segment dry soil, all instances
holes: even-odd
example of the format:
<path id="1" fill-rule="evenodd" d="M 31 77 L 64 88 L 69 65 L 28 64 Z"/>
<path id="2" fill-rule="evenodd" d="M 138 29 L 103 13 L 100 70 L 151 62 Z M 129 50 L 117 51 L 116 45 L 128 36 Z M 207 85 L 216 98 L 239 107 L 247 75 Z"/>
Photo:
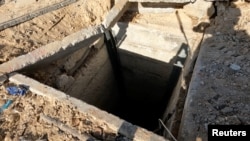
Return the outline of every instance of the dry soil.
<path id="1" fill-rule="evenodd" d="M 84 0 L 79 0 L 79 1 L 63 8 L 57 10 L 37 17 L 31 20 L 26 22 L 4 30 L 0 31 L 0 63 L 3 63 L 13 58 L 27 53 L 35 49 L 52 42 L 57 41 L 62 39 L 68 35 L 73 33 L 81 29 L 98 24 L 100 24 L 108 10 L 110 9 L 110 0 L 90 0 L 92 1 Z M 14 6 L 8 6 L 16 3 L 12 2 L 8 5 L 4 5 L 0 7 L 0 15 L 4 15 L 12 12 L 16 13 L 20 13 L 20 11 L 15 10 Z M 31 0 L 26 4 L 34 10 L 34 2 L 30 2 Z M 42 1 L 42 3 L 48 5 L 52 3 L 50 0 Z M 27 5 L 26 9 L 22 10 L 21 13 L 27 13 Z M 37 5 L 41 4 L 41 2 L 37 0 Z M 35 6 L 39 8 L 40 6 Z M 22 6 L 19 7 L 23 8 Z"/>

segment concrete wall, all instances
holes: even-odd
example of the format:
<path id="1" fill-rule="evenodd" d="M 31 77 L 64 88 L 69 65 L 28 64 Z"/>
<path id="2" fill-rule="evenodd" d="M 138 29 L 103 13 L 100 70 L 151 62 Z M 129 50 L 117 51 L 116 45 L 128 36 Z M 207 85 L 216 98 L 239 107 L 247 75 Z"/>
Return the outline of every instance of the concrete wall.
<path id="1" fill-rule="evenodd" d="M 127 89 L 127 95 L 132 98 L 139 101 L 152 101 L 159 102 L 163 96 L 165 92 L 169 76 L 170 73 L 172 68 L 171 64 L 169 64 L 149 58 L 123 50 L 119 50 L 121 61 L 122 68 L 125 81 L 126 91 Z"/>
<path id="2" fill-rule="evenodd" d="M 74 80 L 69 83 L 68 89 L 63 89 L 66 93 L 74 97 L 81 99 L 86 102 L 106 110 L 113 110 L 112 107 L 116 107 L 117 102 L 119 105 L 119 98 L 121 97 L 121 93 L 118 93 L 117 86 L 112 68 L 108 55 L 106 47 L 101 40 L 99 44 L 99 48 L 97 44 L 93 49 L 88 48 L 88 50 L 91 50 L 88 56 L 84 60 L 81 65 L 72 76 L 74 77 Z M 122 68 L 122 73 L 124 77 L 125 87 L 126 92 L 127 100 L 132 100 L 138 103 L 146 103 L 149 105 L 156 104 L 160 102 L 166 93 L 168 80 L 170 74 L 172 70 L 172 64 L 170 64 L 156 60 L 120 49 L 118 52 L 120 57 Z M 73 64 L 78 64 L 72 59 L 65 59 L 70 61 Z M 72 58 L 72 56 L 76 57 L 76 54 L 74 54 L 68 58 Z M 88 52 L 86 49 L 85 50 L 81 50 L 81 52 Z M 83 55 L 85 54 L 78 51 L 77 53 Z M 67 60 L 65 64 L 70 64 Z M 64 68 L 68 68 L 65 65 Z"/>
<path id="3" fill-rule="evenodd" d="M 112 69 L 109 59 L 106 47 L 104 44 L 103 36 L 89 46 L 83 45 L 78 48 L 81 48 L 69 55 L 65 55 L 58 60 L 54 61 L 44 61 L 35 65 L 33 65 L 22 70 L 22 73 L 39 81 L 42 83 L 46 84 L 66 93 L 72 96 L 80 99 L 90 104 L 100 108 L 104 110 L 111 111 L 113 106 L 115 107 L 117 96 L 118 95 L 117 88 Z"/>
<path id="4" fill-rule="evenodd" d="M 77 70 L 74 75 L 74 82 L 72 82 L 70 88 L 65 92 L 68 94 L 72 96 L 80 99 L 88 103 L 109 111 L 110 110 L 111 110 L 113 106 L 114 108 L 116 103 L 115 102 L 117 98 L 118 95 L 117 88 L 112 69 L 108 56 L 107 52 L 106 47 L 103 43 L 101 40 L 102 44 L 100 47 L 96 47 L 92 48 L 88 56 L 83 62 L 82 64 Z"/>

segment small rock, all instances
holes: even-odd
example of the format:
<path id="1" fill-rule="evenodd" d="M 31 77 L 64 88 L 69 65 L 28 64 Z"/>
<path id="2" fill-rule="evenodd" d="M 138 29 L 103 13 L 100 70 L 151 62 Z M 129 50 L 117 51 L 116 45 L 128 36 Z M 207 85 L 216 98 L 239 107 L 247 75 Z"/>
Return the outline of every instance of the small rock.
<path id="1" fill-rule="evenodd" d="M 242 68 L 238 65 L 236 64 L 232 64 L 231 63 L 230 68 L 236 71 L 240 70 Z"/>
<path id="2" fill-rule="evenodd" d="M 236 52 L 232 51 L 227 51 L 226 54 L 230 56 L 231 56 Z"/>
<path id="3" fill-rule="evenodd" d="M 225 60 L 223 64 L 226 66 L 229 66 L 231 62 L 230 60 Z"/>
<path id="4" fill-rule="evenodd" d="M 215 120 L 216 119 L 216 115 L 210 115 L 208 118 L 209 121 L 211 122 Z"/>
<path id="5" fill-rule="evenodd" d="M 241 124 L 241 122 L 238 118 L 237 116 L 230 116 L 226 118 L 228 119 L 227 120 L 230 124 L 237 125 Z"/>
<path id="6" fill-rule="evenodd" d="M 216 35 L 220 35 L 221 33 L 220 32 L 216 32 Z"/>
<path id="7" fill-rule="evenodd" d="M 249 51 L 247 47 L 246 47 L 240 50 L 241 55 L 242 54 L 247 54 Z"/>
<path id="8" fill-rule="evenodd" d="M 233 112 L 233 109 L 229 107 L 226 107 L 220 111 L 223 112 L 225 114 L 227 114 Z"/>
<path id="9" fill-rule="evenodd" d="M 247 66 L 246 70 L 249 74 L 250 72 L 250 68 L 248 67 Z"/>
<path id="10" fill-rule="evenodd" d="M 239 62 L 243 61 L 246 57 L 242 55 L 239 56 L 235 58 L 238 62 Z"/>
<path id="11" fill-rule="evenodd" d="M 74 126 L 74 127 L 79 125 L 80 123 L 80 119 L 78 118 L 73 118 L 72 121 L 72 126 Z"/>
<path id="12" fill-rule="evenodd" d="M 101 138 L 99 139 L 103 138 L 103 130 L 101 128 L 97 128 L 95 129 L 94 129 L 93 133 L 92 133 L 94 137 L 99 138 Z"/>
<path id="13" fill-rule="evenodd" d="M 18 122 L 20 119 L 20 115 L 17 113 L 13 113 L 15 114 L 11 114 L 7 116 L 6 121 L 12 122 L 15 123 L 13 122 Z"/>
<path id="14" fill-rule="evenodd" d="M 70 87 L 74 80 L 74 77 L 70 76 L 67 75 L 67 74 L 63 74 L 57 77 L 57 87 L 61 90 L 68 89 L 66 88 Z"/>
<path id="15" fill-rule="evenodd" d="M 205 84 L 204 81 L 201 81 L 200 84 L 203 85 Z"/>
<path id="16" fill-rule="evenodd" d="M 4 105 L 6 101 L 2 99 L 0 99 L 0 106 Z"/>
<path id="17" fill-rule="evenodd" d="M 6 75 L 0 74 L 1 75 L 0 78 L 0 85 L 4 85 L 3 84 L 8 78 Z"/>

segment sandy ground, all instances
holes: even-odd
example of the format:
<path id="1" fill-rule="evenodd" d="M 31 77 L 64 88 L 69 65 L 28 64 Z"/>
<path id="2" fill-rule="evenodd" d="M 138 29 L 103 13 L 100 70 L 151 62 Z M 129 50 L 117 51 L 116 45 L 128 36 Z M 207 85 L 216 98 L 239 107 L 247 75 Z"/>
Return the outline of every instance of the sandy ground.
<path id="1" fill-rule="evenodd" d="M 104 0 L 94 0 L 90 1 L 84 0 L 79 0 L 79 1 L 70 5 L 55 11 L 42 15 L 31 20 L 13 27 L 0 31 L 0 63 L 2 63 L 12 59 L 13 58 L 20 55 L 25 54 L 39 47 L 57 40 L 61 40 L 66 36 L 86 27 L 98 24 L 100 24 L 104 17 L 110 7 L 110 1 L 108 0 L 102 1 Z M 8 8 L 4 7 L 5 11 L 11 11 L 12 7 Z M 51 3 L 49 0 L 44 2 Z M 0 12 L 4 13 L 1 9 Z"/>
<path id="2" fill-rule="evenodd" d="M 218 5 L 218 15 L 212 23 L 212 26 L 206 31 L 212 35 L 204 41 L 204 46 L 209 46 L 206 50 L 206 55 L 202 57 L 207 60 L 206 61 L 201 72 L 202 79 L 200 92 L 202 97 L 201 101 L 198 102 L 201 107 L 209 109 L 209 113 L 199 114 L 196 118 L 197 122 L 205 120 L 210 124 L 243 124 L 245 125 L 250 123 L 250 112 L 249 114 L 250 107 L 249 102 L 250 98 L 249 91 L 250 66 L 249 62 L 250 50 L 250 3 L 238 3 L 229 7 L 227 7 L 222 4 Z M 208 110 L 200 110 L 206 112 Z"/>
<path id="3" fill-rule="evenodd" d="M 218 5 L 218 15 L 210 21 L 211 27 L 207 30 L 211 33 L 211 38 L 207 38 L 203 43 L 210 45 L 206 58 L 210 58 L 206 63 L 201 73 L 203 80 L 199 83 L 204 87 L 199 93 L 204 93 L 197 104 L 201 109 L 210 109 L 210 111 L 196 116 L 194 120 L 198 123 L 221 124 L 250 124 L 249 113 L 250 107 L 248 103 L 250 99 L 248 91 L 250 84 L 248 80 L 250 71 L 249 67 L 250 53 L 249 47 L 250 39 L 250 3 L 238 3 L 228 7 L 222 4 Z M 0 131 L 1 135 L 0 140 L 9 140 L 23 138 L 29 140 L 45 139 L 46 140 L 60 139 L 71 140 L 80 140 L 71 134 L 58 129 L 58 127 L 50 124 L 40 119 L 40 114 L 47 115 L 66 124 L 67 125 L 83 133 L 87 133 L 94 137 L 99 139 L 110 138 L 114 139 L 117 136 L 111 131 L 107 133 L 100 133 L 99 129 L 105 127 L 105 123 L 99 123 L 86 115 L 83 115 L 73 108 L 58 101 L 52 101 L 31 93 L 26 94 L 25 96 L 19 97 L 9 96 L 6 92 L 4 86 L 1 86 L 1 105 L 8 99 L 13 99 L 14 103 L 1 115 L 0 122 Z M 32 20 L 0 32 L 0 62 L 2 63 L 9 60 L 14 57 L 28 52 L 48 43 L 58 40 L 84 27 L 100 23 L 104 14 L 109 9 L 109 5 L 104 5 L 102 0 L 88 1 L 81 1 L 59 10 L 37 17 Z M 137 18 L 143 18 L 143 15 L 137 15 Z M 72 121 L 65 117 L 71 117 Z M 42 74 L 41 77 L 45 76 L 47 74 Z M 147 16 L 153 18 L 153 15 Z M 135 18 L 133 22 L 137 22 Z M 159 22 L 165 22 L 160 20 Z M 90 123 L 95 122 L 95 124 Z"/>
<path id="4" fill-rule="evenodd" d="M 250 125 L 250 103 L 249 105 L 250 97 L 249 88 L 250 56 L 250 4 L 238 1 L 233 3 L 229 7 L 224 3 L 217 4 L 217 16 L 213 19 L 210 20 L 210 26 L 206 31 L 207 34 L 201 46 L 200 58 L 198 58 L 194 73 L 193 81 L 192 79 L 193 84 L 189 94 L 191 96 L 188 105 L 184 110 L 187 111 L 184 115 L 189 115 L 182 118 L 186 125 L 185 128 L 181 135 L 183 140 L 186 138 L 185 133 L 187 133 L 190 138 L 201 137 L 207 140 L 207 125 Z"/>
<path id="5" fill-rule="evenodd" d="M 124 137 L 122 137 L 117 135 L 114 131 L 110 130 L 107 125 L 86 114 L 81 113 L 75 108 L 62 102 L 40 96 L 33 93 L 29 91 L 23 96 L 14 96 L 7 93 L 6 87 L 11 86 L 15 86 L 15 84 L 6 83 L 5 85 L 0 87 L 0 105 L 2 106 L 8 100 L 12 100 L 13 102 L 8 108 L 1 113 L 0 118 L 0 140 L 9 141 L 31 141 L 40 140 L 38 141 L 57 140 L 71 141 L 84 140 L 79 136 L 75 135 L 74 133 L 78 133 L 86 136 L 90 139 L 101 140 L 118 140 Z M 63 129 L 61 125 L 68 126 Z M 75 130 L 74 132 L 71 130 Z M 56 125 L 55 120 L 57 123 Z"/>
<path id="6" fill-rule="evenodd" d="M 48 99 L 29 92 L 24 96 L 12 96 L 7 93 L 5 87 L 12 84 L 6 84 L 0 87 L 0 107 L 9 100 L 13 100 L 13 102 L 8 109 L 3 112 L 0 116 L 0 140 L 8 141 L 17 140 L 27 141 L 40 140 L 62 140 L 69 141 L 82 140 L 81 137 L 74 135 L 71 130 L 76 130 L 76 132 L 89 137 L 89 139 L 102 140 L 123 140 L 124 138 L 117 135 L 106 126 L 106 124 L 96 120 L 89 116 L 78 112 L 75 108 L 58 101 Z M 105 15 L 110 8 L 110 0 L 94 0 L 90 1 L 84 0 L 79 0 L 79 1 L 64 8 L 42 15 L 31 20 L 13 27 L 0 31 L 0 63 L 3 63 L 13 58 L 29 52 L 39 47 L 54 41 L 63 39 L 66 36 L 83 28 L 101 23 Z M 10 14 L 21 11 L 12 10 L 14 2 L 13 1 L 0 7 L 0 14 L 11 10 Z M 42 5 L 35 6 L 31 9 L 39 8 L 57 1 L 37 1 Z M 66 130 L 55 124 L 51 124 L 50 121 L 55 121 L 68 127 Z M 19 5 L 19 7 L 24 13 L 27 12 L 27 6 L 23 5 Z M 34 3 L 34 1 L 28 1 L 28 4 Z"/>
<path id="7" fill-rule="evenodd" d="M 5 22 L 14 18 L 20 17 L 21 16 L 32 11 L 43 8 L 50 5 L 63 1 L 64 0 L 52 0 L 48 1 L 34 0 L 26 0 L 25 2 L 21 0 L 1 0 L 4 1 L 4 4 L 0 6 L 0 23 Z"/>

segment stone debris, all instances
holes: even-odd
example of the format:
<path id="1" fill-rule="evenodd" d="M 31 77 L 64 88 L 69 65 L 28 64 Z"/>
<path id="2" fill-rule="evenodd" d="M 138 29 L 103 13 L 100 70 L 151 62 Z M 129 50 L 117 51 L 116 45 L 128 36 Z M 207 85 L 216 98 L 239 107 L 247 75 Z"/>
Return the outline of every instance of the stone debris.
<path id="1" fill-rule="evenodd" d="M 232 64 L 231 63 L 230 68 L 236 71 L 240 70 L 242 68 L 238 65 L 236 64 Z"/>
<path id="2" fill-rule="evenodd" d="M 249 93 L 249 78 L 250 80 L 249 69 L 250 65 L 249 60 L 250 53 L 249 51 L 250 37 L 248 24 L 250 15 L 249 11 L 250 5 L 244 2 L 232 2 L 229 6 L 222 2 L 216 3 L 217 9 L 217 15 L 211 22 L 210 28 L 206 29 L 206 34 L 211 35 L 204 38 L 196 65 L 193 72 L 193 76 L 186 99 L 186 106 L 184 107 L 184 111 L 182 119 L 182 126 L 180 127 L 179 138 L 180 141 L 193 140 L 199 135 L 203 140 L 207 140 L 207 129 L 204 125 L 214 124 L 227 125 L 246 125 L 250 123 L 249 102 L 250 98 Z"/>

